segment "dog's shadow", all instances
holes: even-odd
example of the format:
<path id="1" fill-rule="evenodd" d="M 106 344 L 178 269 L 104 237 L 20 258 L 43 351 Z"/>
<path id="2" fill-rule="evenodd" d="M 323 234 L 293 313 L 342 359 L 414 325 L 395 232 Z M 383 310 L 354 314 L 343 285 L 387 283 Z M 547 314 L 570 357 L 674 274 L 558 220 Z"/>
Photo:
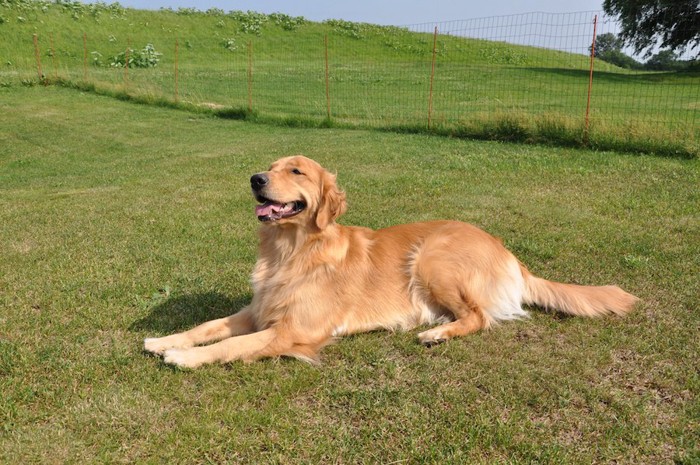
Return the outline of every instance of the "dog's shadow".
<path id="1" fill-rule="evenodd" d="M 226 295 L 214 292 L 209 292 L 171 297 L 164 301 L 155 305 L 147 316 L 132 323 L 129 328 L 132 331 L 149 331 L 158 333 L 167 334 L 184 331 L 207 321 L 231 315 L 238 312 L 251 301 L 252 295 L 244 295 L 233 299 Z"/>

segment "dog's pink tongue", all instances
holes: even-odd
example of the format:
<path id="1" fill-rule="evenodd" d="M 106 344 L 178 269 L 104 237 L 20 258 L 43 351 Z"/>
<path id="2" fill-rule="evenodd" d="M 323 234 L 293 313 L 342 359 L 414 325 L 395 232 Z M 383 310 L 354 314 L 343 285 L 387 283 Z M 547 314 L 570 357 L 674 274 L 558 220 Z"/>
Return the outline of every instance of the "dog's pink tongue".
<path id="1" fill-rule="evenodd" d="M 269 216 L 274 213 L 276 213 L 283 209 L 284 205 L 271 202 L 267 202 L 256 206 L 255 210 L 256 216 L 261 217 L 265 216 Z"/>
<path id="2" fill-rule="evenodd" d="M 256 205 L 255 210 L 256 216 L 260 217 L 263 216 L 269 216 L 273 210 L 273 204 L 269 203 L 269 202 L 261 205 Z"/>

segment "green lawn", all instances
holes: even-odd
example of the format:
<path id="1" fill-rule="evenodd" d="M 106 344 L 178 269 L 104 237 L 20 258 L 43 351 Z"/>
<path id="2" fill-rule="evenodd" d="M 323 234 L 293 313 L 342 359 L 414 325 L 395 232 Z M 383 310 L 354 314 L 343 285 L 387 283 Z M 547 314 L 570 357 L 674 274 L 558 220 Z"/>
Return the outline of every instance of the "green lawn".
<path id="1" fill-rule="evenodd" d="M 64 88 L 0 88 L 0 455 L 1 463 L 573 463 L 699 463 L 699 405 L 700 209 L 700 161 L 669 158 L 340 129 L 293 129 L 217 119 L 198 114 L 121 102 Z M 279 156 L 303 152 L 336 172 L 351 204 L 341 223 L 379 227 L 419 220 L 450 218 L 472 222 L 499 236 L 532 271 L 547 278 L 589 284 L 617 283 L 643 300 L 628 318 L 579 319 L 532 311 L 532 318 L 427 349 L 416 343 L 416 332 L 364 334 L 344 339 L 324 350 L 320 367 L 286 359 L 177 371 L 142 352 L 142 338 L 170 333 L 237 310 L 252 299 L 247 277 L 255 261 L 257 225 L 247 179 Z"/>

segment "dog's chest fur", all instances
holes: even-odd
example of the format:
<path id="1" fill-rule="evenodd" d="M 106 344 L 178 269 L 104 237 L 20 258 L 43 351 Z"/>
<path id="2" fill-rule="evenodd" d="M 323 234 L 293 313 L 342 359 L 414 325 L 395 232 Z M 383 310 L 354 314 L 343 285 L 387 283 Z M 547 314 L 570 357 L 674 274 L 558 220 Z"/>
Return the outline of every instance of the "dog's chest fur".
<path id="1" fill-rule="evenodd" d="M 357 257 L 351 257 L 348 252 L 350 248 L 348 237 L 340 231 L 327 231 L 315 238 L 299 241 L 281 231 L 272 231 L 261 233 L 261 251 L 253 272 L 251 279 L 254 292 L 253 305 L 258 328 L 263 329 L 279 322 L 290 324 L 300 323 L 324 326 L 346 306 L 337 290 L 343 281 L 349 279 L 363 279 L 358 273 L 352 276 L 348 273 L 350 267 L 361 273 L 362 265 L 357 263 Z M 314 308 L 314 312 L 306 311 Z"/>
<path id="2" fill-rule="evenodd" d="M 441 312 L 432 308 L 421 296 L 413 295 L 415 291 L 409 264 L 415 244 L 420 241 L 419 237 L 405 238 L 402 247 L 388 251 L 373 230 L 335 225 L 314 239 L 298 243 L 291 237 L 267 227 L 261 237 L 261 252 L 252 275 L 254 319 L 259 330 L 278 324 L 312 327 L 330 334 L 338 335 L 381 328 L 394 329 L 408 329 L 419 324 L 432 322 Z M 400 271 L 385 274 L 379 270 L 390 270 Z M 382 256 L 382 264 L 377 263 L 377 256 Z"/>

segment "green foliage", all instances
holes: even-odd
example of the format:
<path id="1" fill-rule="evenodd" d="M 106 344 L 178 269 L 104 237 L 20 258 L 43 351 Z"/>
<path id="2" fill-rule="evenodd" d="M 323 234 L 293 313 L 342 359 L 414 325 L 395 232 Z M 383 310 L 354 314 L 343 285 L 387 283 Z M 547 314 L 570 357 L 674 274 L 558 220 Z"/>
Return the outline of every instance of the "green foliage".
<path id="1" fill-rule="evenodd" d="M 641 69 L 643 65 L 637 61 L 620 50 L 610 50 L 600 53 L 596 53 L 597 58 L 606 62 L 612 64 L 621 68 L 630 69 Z"/>
<path id="2" fill-rule="evenodd" d="M 99 2 L 85 4 L 75 0 L 55 0 L 55 4 L 66 12 L 69 13 L 74 20 L 79 20 L 86 14 L 91 16 L 96 19 L 102 14 L 104 13 L 108 14 L 111 18 L 120 18 L 125 16 L 126 10 L 118 3 L 114 3 L 108 4 L 103 2 Z"/>
<path id="3" fill-rule="evenodd" d="M 635 50 L 640 53 L 646 50 L 646 56 L 651 55 L 654 46 L 660 43 L 661 48 L 678 51 L 700 45 L 700 5 L 697 0 L 676 0 L 670 1 L 648 0 L 605 0 L 602 5 L 607 14 L 618 18 L 622 28 L 620 35 L 622 39 L 634 46 Z"/>
<path id="4" fill-rule="evenodd" d="M 331 27 L 332 27 L 333 31 L 339 34 L 350 37 L 355 39 L 359 39 L 363 38 L 366 31 L 367 27 L 364 23 L 359 23 L 338 19 L 330 19 L 323 22 Z"/>
<path id="5" fill-rule="evenodd" d="M 672 70 L 680 68 L 680 65 L 678 65 L 677 56 L 672 50 L 663 50 L 651 56 L 645 64 L 645 68 L 653 70 Z"/>
<path id="6" fill-rule="evenodd" d="M 52 2 L 40 0 L 0 0 L 0 7 L 11 8 L 21 12 L 46 13 L 53 10 L 57 10 L 77 21 L 83 19 L 86 15 L 97 21 L 102 15 L 106 15 L 112 19 L 125 17 L 126 13 L 126 9 L 117 2 L 108 4 L 100 1 L 92 3 L 82 3 L 76 0 L 56 0 Z M 23 22 L 28 19 L 24 16 L 19 15 L 16 20 Z"/>
<path id="7" fill-rule="evenodd" d="M 236 42 L 236 38 L 231 37 L 233 38 L 227 38 L 223 39 L 222 43 L 223 47 L 230 51 L 235 51 L 238 47 Z"/>
<path id="8" fill-rule="evenodd" d="M 637 61 L 623 52 L 624 40 L 612 33 L 605 33 L 596 37 L 595 54 L 597 58 L 622 68 L 631 69 L 645 69 L 655 71 L 680 71 L 692 69 L 693 61 L 685 61 L 679 60 L 678 54 L 671 50 L 662 50 L 653 55 L 643 64 Z"/>
<path id="9" fill-rule="evenodd" d="M 157 66 L 162 56 L 162 53 L 157 52 L 151 43 L 145 45 L 143 49 L 139 50 L 129 49 L 109 58 L 108 62 L 109 66 L 120 68 L 126 67 L 133 68 L 152 68 Z"/>
<path id="10" fill-rule="evenodd" d="M 46 11 L 52 4 L 52 2 L 41 0 L 0 0 L 0 7 L 12 8 L 24 11 Z M 54 3 L 59 4 L 59 1 Z"/>
<path id="11" fill-rule="evenodd" d="M 243 12 L 241 11 L 232 11 L 227 15 L 239 23 L 239 31 L 248 34 L 261 35 L 262 31 L 262 26 L 268 21 L 268 17 L 264 14 L 259 13 L 252 11 Z"/>
<path id="12" fill-rule="evenodd" d="M 225 11 L 221 9 L 217 8 L 211 8 L 207 10 L 205 14 L 211 16 L 221 16 L 225 15 Z"/>
<path id="13" fill-rule="evenodd" d="M 102 60 L 103 56 L 100 52 L 96 51 L 92 51 L 90 54 L 91 60 L 91 64 L 94 66 L 99 67 L 104 65 L 103 61 Z"/>
<path id="14" fill-rule="evenodd" d="M 595 56 L 597 57 L 603 54 L 611 52 L 621 51 L 624 46 L 624 41 L 618 37 L 613 33 L 606 33 L 597 35 L 595 42 Z M 589 52 L 591 51 L 591 47 L 589 47 Z"/>
<path id="15" fill-rule="evenodd" d="M 283 30 L 294 31 L 307 22 L 304 17 L 294 17 L 281 13 L 273 13 L 268 16 L 276 25 L 281 26 Z"/>
<path id="16" fill-rule="evenodd" d="M 183 16 L 187 16 L 200 14 L 201 12 L 197 8 L 191 7 L 178 7 L 177 11 L 176 9 L 176 14 Z"/>
<path id="17" fill-rule="evenodd" d="M 643 66 L 634 59 L 626 55 L 622 50 L 625 42 L 614 33 L 604 33 L 596 37 L 594 54 L 596 58 L 619 67 L 629 69 L 639 69 Z M 592 50 L 590 46 L 589 53 Z"/>

